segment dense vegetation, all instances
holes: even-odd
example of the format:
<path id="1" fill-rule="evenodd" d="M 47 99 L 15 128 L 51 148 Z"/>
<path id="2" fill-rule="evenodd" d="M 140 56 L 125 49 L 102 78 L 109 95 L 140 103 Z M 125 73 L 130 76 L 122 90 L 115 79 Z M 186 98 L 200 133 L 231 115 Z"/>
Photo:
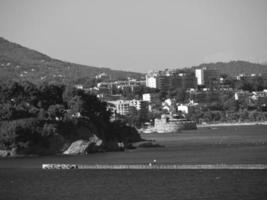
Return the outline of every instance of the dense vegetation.
<path id="1" fill-rule="evenodd" d="M 200 105 L 193 108 L 190 112 L 186 117 L 192 120 L 199 122 L 244 122 L 263 121 L 267 121 L 267 102 L 265 97 L 256 99 L 249 98 L 248 93 L 244 92 L 243 96 L 240 96 L 238 100 L 235 100 L 234 93 L 233 91 L 208 91 L 202 98 L 200 102 L 199 100 Z M 190 99 L 195 99 L 194 95 L 188 95 Z"/>
<path id="2" fill-rule="evenodd" d="M 112 113 L 108 110 L 105 102 L 101 102 L 96 96 L 86 93 L 82 90 L 78 90 L 72 87 L 60 85 L 46 84 L 35 85 L 29 82 L 11 82 L 0 83 L 0 149 L 9 149 L 16 148 L 18 153 L 50 154 L 60 152 L 68 144 L 78 139 L 88 139 L 90 136 L 95 135 L 104 141 L 104 149 L 108 150 L 108 144 L 115 142 L 123 142 L 126 144 L 140 140 L 140 136 L 135 129 L 120 121 L 115 121 L 111 122 L 110 119 Z"/>
<path id="3" fill-rule="evenodd" d="M 226 62 L 209 63 L 201 64 L 197 66 L 192 67 L 195 68 L 201 68 L 205 67 L 208 69 L 213 69 L 218 70 L 220 74 L 227 74 L 232 76 L 236 76 L 240 74 L 252 74 L 267 73 L 267 65 L 265 64 L 260 64 L 252 63 L 244 61 L 230 61 L 232 62 L 224 63 Z"/>
<path id="4" fill-rule="evenodd" d="M 125 79 L 128 77 L 139 78 L 143 75 L 141 73 L 122 71 L 116 70 L 112 70 L 108 68 L 104 68 L 94 67 L 66 62 L 51 58 L 45 55 L 17 44 L 10 42 L 0 37 L 0 80 L 27 80 L 35 83 L 44 82 L 64 83 L 66 84 L 71 82 L 72 83 L 86 84 L 87 81 L 93 78 L 98 74 L 104 72 L 109 75 L 111 79 L 115 80 L 120 79 Z"/>

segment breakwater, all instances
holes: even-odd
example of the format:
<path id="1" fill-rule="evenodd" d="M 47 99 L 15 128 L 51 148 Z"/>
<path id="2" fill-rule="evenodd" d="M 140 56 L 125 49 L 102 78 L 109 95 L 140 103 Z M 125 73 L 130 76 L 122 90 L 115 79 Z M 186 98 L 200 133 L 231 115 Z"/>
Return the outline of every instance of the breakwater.
<path id="1" fill-rule="evenodd" d="M 245 169 L 258 170 L 267 169 L 267 164 L 202 164 L 194 165 L 172 164 L 154 164 L 151 163 L 147 164 L 97 164 L 93 165 L 73 164 L 42 164 L 42 169 L 172 169 L 176 170 L 183 169 L 236 169 Z"/>

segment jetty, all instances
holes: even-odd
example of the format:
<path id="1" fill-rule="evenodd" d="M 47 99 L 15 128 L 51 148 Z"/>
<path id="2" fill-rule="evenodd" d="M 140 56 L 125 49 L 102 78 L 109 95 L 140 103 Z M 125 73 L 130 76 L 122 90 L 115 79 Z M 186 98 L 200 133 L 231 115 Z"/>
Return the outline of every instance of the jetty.
<path id="1" fill-rule="evenodd" d="M 255 170 L 263 170 L 267 169 L 267 164 L 198 164 L 194 165 L 180 164 L 159 164 L 150 163 L 146 164 L 92 164 L 88 165 L 84 164 L 42 164 L 42 169 L 95 169 L 113 169 L 117 170 L 128 169 L 148 169 L 146 170 L 153 169 L 165 169 L 180 170 L 184 170 L 188 169 L 193 170 L 211 170 L 216 169 L 220 170 L 227 169 L 234 170 L 234 169 Z"/>

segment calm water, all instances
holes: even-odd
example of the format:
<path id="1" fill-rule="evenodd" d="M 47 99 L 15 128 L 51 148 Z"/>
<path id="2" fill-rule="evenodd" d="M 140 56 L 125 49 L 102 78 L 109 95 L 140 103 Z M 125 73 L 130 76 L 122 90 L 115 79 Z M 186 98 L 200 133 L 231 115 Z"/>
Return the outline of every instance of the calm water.
<path id="1" fill-rule="evenodd" d="M 189 131 L 183 131 L 182 133 L 174 134 L 158 134 L 144 135 L 143 137 L 150 140 L 152 139 L 166 147 L 160 148 L 141 148 L 124 152 L 111 152 L 91 154 L 87 156 L 56 156 L 38 157 L 16 158 L 8 158 L 0 159 L 0 168 L 40 168 L 42 163 L 63 163 L 86 164 L 113 164 L 149 163 L 156 159 L 158 163 L 193 164 L 267 164 L 267 126 L 242 126 L 238 127 L 219 127 L 215 129 L 202 128 L 197 130 Z"/>
<path id="2" fill-rule="evenodd" d="M 259 199 L 263 200 L 267 198 L 267 170 L 65 170 L 56 170 L 22 169 L 0 169 L 0 199 L 14 199 L 28 200 L 43 199 L 88 200 L 101 199 L 105 200 L 114 199 L 114 200 L 123 199 L 135 200 L 138 199 L 160 199 L 164 200 L 169 199 L 215 199 L 219 200 L 234 199 L 232 200 L 240 199 L 244 200 Z"/>
<path id="3" fill-rule="evenodd" d="M 195 131 L 188 131 L 177 134 L 170 134 L 146 135 L 146 139 L 154 139 L 160 144 L 166 146 L 163 148 L 150 148 L 133 150 L 125 152 L 114 152 L 91 154 L 87 156 L 56 156 L 40 157 L 10 158 L 0 159 L 0 200 L 13 199 L 29 200 L 42 199 L 75 199 L 79 200 L 88 199 L 112 199 L 116 200 L 121 199 L 160 199 L 164 200 L 173 199 L 217 199 L 221 200 L 230 199 L 234 200 L 239 199 L 243 200 L 258 199 L 263 200 L 267 199 L 267 170 L 65 170 L 41 170 L 41 164 L 46 163 L 102 164 L 123 163 L 121 164 L 134 163 L 148 163 L 156 159 L 160 163 L 195 164 L 267 164 L 267 126 L 251 126 L 249 127 L 227 127 L 212 129 L 199 129 Z"/>

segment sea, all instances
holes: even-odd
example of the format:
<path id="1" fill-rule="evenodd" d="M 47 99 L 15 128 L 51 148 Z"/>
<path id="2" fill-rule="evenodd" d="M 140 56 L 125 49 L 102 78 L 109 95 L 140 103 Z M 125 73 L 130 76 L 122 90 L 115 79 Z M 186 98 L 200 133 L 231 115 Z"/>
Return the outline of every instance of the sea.
<path id="1" fill-rule="evenodd" d="M 267 170 L 52 170 L 30 169 L 0 169 L 0 200 L 35 200 L 40 199 L 89 200 L 116 200 L 125 199 L 132 200 L 141 199 L 166 200 L 173 199 L 177 200 L 190 199 L 195 200 L 199 199 L 236 200 L 248 200 L 255 199 L 264 200 L 267 196 Z"/>
<path id="2" fill-rule="evenodd" d="M 132 200 L 141 199 L 186 200 L 190 199 L 221 200 L 233 199 L 248 200 L 254 199 L 267 200 L 267 169 L 261 169 L 138 169 L 83 169 L 61 170 L 41 170 L 42 163 L 62 164 L 66 163 L 73 164 L 134 164 L 138 163 L 147 164 L 154 161 L 160 164 L 243 164 L 267 164 L 267 126 L 251 126 L 246 127 L 201 128 L 195 131 L 188 131 L 177 134 L 155 135 L 142 136 L 147 139 L 152 139 L 159 142 L 163 147 L 155 148 L 139 148 L 122 152 L 113 152 L 90 154 L 86 156 L 59 156 L 4 158 L 0 158 L 0 200 L 34 200 L 38 199 L 83 200 L 91 200 L 128 199 Z"/>

